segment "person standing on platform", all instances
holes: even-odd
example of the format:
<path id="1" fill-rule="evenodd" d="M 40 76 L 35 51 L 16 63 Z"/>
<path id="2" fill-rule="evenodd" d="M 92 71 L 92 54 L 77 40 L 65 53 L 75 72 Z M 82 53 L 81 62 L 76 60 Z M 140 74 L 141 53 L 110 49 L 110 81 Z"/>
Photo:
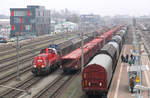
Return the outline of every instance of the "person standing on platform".
<path id="1" fill-rule="evenodd" d="M 128 63 L 128 57 L 129 57 L 127 53 L 126 58 L 126 63 Z"/>
<path id="2" fill-rule="evenodd" d="M 121 62 L 124 63 L 125 62 L 125 58 L 122 53 L 121 58 Z"/>
<path id="3" fill-rule="evenodd" d="M 131 53 L 130 58 L 133 59 L 133 55 Z"/>
<path id="4" fill-rule="evenodd" d="M 134 77 L 131 77 L 129 81 L 130 89 L 131 89 L 131 93 L 134 93 L 134 90 L 133 92 L 135 84 L 135 80 Z"/>
<path id="5" fill-rule="evenodd" d="M 133 64 L 133 60 L 131 59 L 130 58 L 129 65 L 131 66 Z"/>
<path id="6" fill-rule="evenodd" d="M 132 57 L 133 65 L 135 63 L 136 57 L 134 56 Z"/>

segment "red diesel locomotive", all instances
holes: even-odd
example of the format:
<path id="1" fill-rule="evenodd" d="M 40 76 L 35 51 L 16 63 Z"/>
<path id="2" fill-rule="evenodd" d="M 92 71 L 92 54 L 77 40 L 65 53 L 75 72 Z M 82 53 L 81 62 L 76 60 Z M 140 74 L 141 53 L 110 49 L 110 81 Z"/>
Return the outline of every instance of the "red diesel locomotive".
<path id="1" fill-rule="evenodd" d="M 41 50 L 39 55 L 35 56 L 35 57 L 32 63 L 33 67 L 32 69 L 32 73 L 36 74 L 34 75 L 46 74 L 50 73 L 52 71 L 58 67 L 59 67 L 60 63 L 60 59 L 61 61 L 60 57 L 60 53 L 59 49 L 53 48 L 49 47 L 51 48 L 46 48 Z"/>

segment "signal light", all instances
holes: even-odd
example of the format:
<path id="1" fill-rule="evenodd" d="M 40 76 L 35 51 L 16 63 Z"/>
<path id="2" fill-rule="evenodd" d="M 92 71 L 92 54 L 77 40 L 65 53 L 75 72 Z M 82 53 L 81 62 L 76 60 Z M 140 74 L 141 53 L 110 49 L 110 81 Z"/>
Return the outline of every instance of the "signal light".
<path id="1" fill-rule="evenodd" d="M 40 66 L 43 68 L 46 66 L 42 65 Z"/>

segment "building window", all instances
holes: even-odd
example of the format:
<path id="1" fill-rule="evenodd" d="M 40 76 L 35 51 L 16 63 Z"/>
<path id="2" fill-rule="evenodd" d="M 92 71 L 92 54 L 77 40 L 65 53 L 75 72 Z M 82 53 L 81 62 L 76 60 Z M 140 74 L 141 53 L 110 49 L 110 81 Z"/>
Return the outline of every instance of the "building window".
<path id="1" fill-rule="evenodd" d="M 22 31 L 23 29 L 23 25 L 22 24 L 20 28 L 21 28 Z"/>
<path id="2" fill-rule="evenodd" d="M 32 24 L 35 23 L 35 19 L 30 19 L 30 23 Z"/>
<path id="3" fill-rule="evenodd" d="M 30 11 L 28 10 L 27 12 L 27 16 L 30 16 Z"/>
<path id="4" fill-rule="evenodd" d="M 29 11 L 21 10 L 16 10 L 12 12 L 11 11 L 11 15 L 16 16 L 31 16 L 33 14 L 28 10 Z"/>
<path id="5" fill-rule="evenodd" d="M 11 30 L 14 31 L 15 30 L 15 26 L 13 25 L 11 25 Z"/>
<path id="6" fill-rule="evenodd" d="M 22 19 L 19 17 L 15 17 L 14 19 L 14 23 L 23 23 L 23 19 Z"/>
<path id="7" fill-rule="evenodd" d="M 11 12 L 11 16 L 14 16 L 14 11 L 12 10 Z"/>
<path id="8" fill-rule="evenodd" d="M 26 11 L 14 11 L 14 16 L 26 16 Z"/>
<path id="9" fill-rule="evenodd" d="M 21 16 L 20 21 L 22 24 L 23 22 L 23 18 Z"/>
<path id="10" fill-rule="evenodd" d="M 38 11 L 38 16 L 40 16 L 40 11 Z"/>
<path id="11" fill-rule="evenodd" d="M 32 25 L 26 25 L 25 28 L 25 30 L 32 30 Z"/>

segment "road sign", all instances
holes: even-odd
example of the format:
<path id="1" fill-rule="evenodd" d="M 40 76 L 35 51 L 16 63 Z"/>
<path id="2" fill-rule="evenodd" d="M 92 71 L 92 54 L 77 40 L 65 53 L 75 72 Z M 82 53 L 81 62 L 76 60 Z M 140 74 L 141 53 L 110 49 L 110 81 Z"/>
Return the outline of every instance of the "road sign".
<path id="1" fill-rule="evenodd" d="M 140 71 L 140 69 L 143 71 L 148 71 L 149 69 L 148 65 L 143 65 L 141 66 L 128 66 L 127 68 L 127 72 L 134 71 Z"/>
<path id="2" fill-rule="evenodd" d="M 149 90 L 150 88 L 148 87 L 146 87 L 142 85 L 135 85 L 136 86 L 133 88 L 138 89 L 145 91 L 143 90 Z"/>
<path id="3" fill-rule="evenodd" d="M 140 80 L 138 76 L 137 75 L 136 78 L 136 82 L 138 82 L 139 84 Z"/>

